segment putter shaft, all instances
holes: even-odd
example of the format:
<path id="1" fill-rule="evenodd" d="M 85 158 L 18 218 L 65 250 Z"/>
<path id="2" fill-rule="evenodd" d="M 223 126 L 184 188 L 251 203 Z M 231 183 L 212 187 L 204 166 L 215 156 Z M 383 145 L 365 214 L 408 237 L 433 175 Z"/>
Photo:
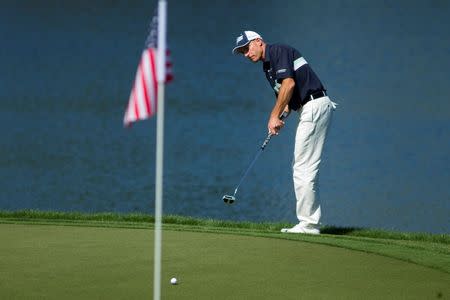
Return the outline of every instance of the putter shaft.
<path id="1" fill-rule="evenodd" d="M 235 197 L 240 186 L 247 175 L 249 171 L 255 163 L 258 158 L 269 142 L 273 134 L 269 133 L 252 161 L 241 178 L 236 188 L 235 189 L 233 196 L 228 195 L 224 195 L 223 197 L 223 201 L 228 204 L 232 204 L 235 200 Z M 288 115 L 288 113 L 286 112 L 282 112 L 284 113 L 280 116 L 280 120 L 281 120 L 285 119 Z"/>

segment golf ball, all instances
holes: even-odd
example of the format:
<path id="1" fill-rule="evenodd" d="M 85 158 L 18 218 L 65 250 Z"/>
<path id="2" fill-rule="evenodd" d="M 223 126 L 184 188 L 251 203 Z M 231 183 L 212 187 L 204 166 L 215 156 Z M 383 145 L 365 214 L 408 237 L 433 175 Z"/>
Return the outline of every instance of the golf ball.
<path id="1" fill-rule="evenodd" d="M 175 277 L 173 279 L 172 277 L 170 281 L 172 285 L 176 285 L 177 284 L 177 280 Z"/>

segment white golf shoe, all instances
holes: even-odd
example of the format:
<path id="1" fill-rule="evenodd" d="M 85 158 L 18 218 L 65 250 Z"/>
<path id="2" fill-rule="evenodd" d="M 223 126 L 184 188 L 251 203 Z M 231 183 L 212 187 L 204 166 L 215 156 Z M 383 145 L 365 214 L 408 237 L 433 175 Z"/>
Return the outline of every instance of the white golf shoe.
<path id="1" fill-rule="evenodd" d="M 316 228 L 309 225 L 305 225 L 300 223 L 291 228 L 285 228 L 281 229 L 281 232 L 284 233 L 298 233 L 307 234 L 318 235 L 320 234 L 320 230 Z"/>

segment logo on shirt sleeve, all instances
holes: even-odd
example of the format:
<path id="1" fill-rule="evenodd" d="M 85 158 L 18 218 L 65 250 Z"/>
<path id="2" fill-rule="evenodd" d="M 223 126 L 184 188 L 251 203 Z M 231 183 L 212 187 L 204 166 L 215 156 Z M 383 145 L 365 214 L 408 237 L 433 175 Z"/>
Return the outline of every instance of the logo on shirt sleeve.
<path id="1" fill-rule="evenodd" d="M 275 85 L 273 87 L 274 91 L 278 94 L 280 90 L 281 84 L 277 82 L 275 82 Z"/>
<path id="2" fill-rule="evenodd" d="M 279 69 L 281 70 L 277 70 L 276 73 L 276 74 L 280 74 L 285 72 L 288 70 L 284 69 Z"/>

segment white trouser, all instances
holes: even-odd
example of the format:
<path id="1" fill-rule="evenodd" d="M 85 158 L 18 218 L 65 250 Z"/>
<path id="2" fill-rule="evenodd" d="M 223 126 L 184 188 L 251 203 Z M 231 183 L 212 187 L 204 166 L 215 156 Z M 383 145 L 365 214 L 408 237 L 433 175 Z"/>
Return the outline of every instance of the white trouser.
<path id="1" fill-rule="evenodd" d="M 318 194 L 318 181 L 319 165 L 321 161 L 321 156 L 328 128 L 330 124 L 332 114 L 337 105 L 326 96 L 307 102 L 299 112 L 299 122 L 296 133 L 293 167 L 293 177 L 296 199 L 296 213 L 300 223 L 306 226 L 317 227 L 319 224 L 321 216 L 321 209 Z"/>

